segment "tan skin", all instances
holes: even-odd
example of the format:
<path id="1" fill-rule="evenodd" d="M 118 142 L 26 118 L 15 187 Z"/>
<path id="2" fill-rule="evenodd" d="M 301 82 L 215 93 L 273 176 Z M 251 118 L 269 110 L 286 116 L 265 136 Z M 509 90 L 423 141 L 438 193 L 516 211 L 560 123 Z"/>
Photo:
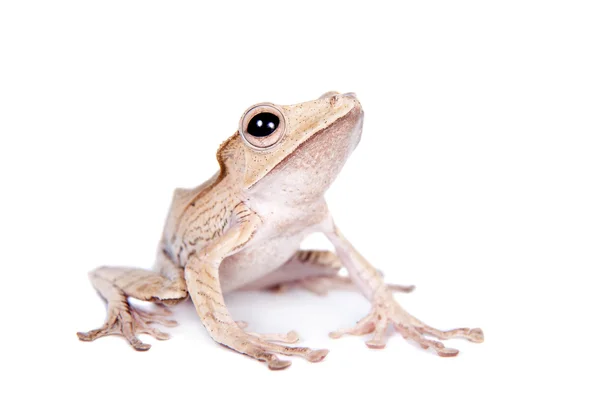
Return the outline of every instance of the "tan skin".
<path id="1" fill-rule="evenodd" d="M 406 338 L 414 341 L 424 348 L 432 348 L 439 356 L 455 356 L 459 351 L 445 347 L 438 339 L 461 337 L 477 343 L 484 341 L 481 329 L 463 328 L 441 331 L 423 323 L 404 310 L 393 297 L 394 290 L 409 291 L 413 288 L 385 284 L 381 275 L 349 242 L 334 223 L 325 201 L 324 194 L 358 143 L 362 132 L 363 109 L 355 95 L 329 92 L 315 100 L 290 106 L 280 106 L 264 103 L 249 108 L 242 117 L 239 130 L 220 146 L 217 155 L 221 171 L 196 189 L 176 189 L 157 254 L 154 270 L 119 267 L 100 267 L 90 273 L 91 282 L 108 304 L 108 318 L 101 328 L 77 335 L 86 342 L 110 334 L 123 335 L 136 350 L 147 350 L 151 346 L 141 342 L 136 335 L 143 333 L 165 340 L 169 336 L 150 325 L 154 323 L 174 325 L 166 316 L 166 307 L 154 312 L 141 311 L 128 303 L 129 297 L 169 306 L 191 297 L 201 321 L 216 342 L 266 363 L 272 369 L 286 368 L 292 362 L 280 359 L 278 355 L 300 356 L 312 362 L 321 361 L 329 351 L 287 346 L 299 340 L 295 331 L 284 334 L 258 334 L 245 331 L 245 326 L 232 319 L 222 295 L 235 290 L 301 286 L 321 294 L 334 286 L 355 285 L 373 305 L 370 313 L 353 327 L 334 332 L 330 336 L 373 334 L 366 344 L 372 348 L 385 348 L 387 327 L 391 325 Z M 334 246 L 336 252 L 299 250 L 304 237 L 315 232 L 324 233 Z M 349 279 L 338 274 L 342 267 L 348 271 Z"/>

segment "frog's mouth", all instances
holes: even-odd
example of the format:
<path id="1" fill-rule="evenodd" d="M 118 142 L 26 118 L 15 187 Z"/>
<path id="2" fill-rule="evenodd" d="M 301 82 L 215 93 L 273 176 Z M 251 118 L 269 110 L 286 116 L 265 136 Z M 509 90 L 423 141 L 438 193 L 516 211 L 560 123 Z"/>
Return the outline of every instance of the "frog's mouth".
<path id="1" fill-rule="evenodd" d="M 357 111 L 357 117 L 356 115 L 357 120 L 353 129 L 349 134 L 353 140 L 354 144 L 351 149 L 354 150 L 360 141 L 362 137 L 363 124 L 364 120 L 364 112 L 362 106 L 354 92 L 343 93 L 342 97 L 343 96 L 350 97 L 354 99 L 356 104 L 351 113 Z"/>
<path id="2" fill-rule="evenodd" d="M 354 145 L 353 150 L 357 147 L 362 137 L 363 126 L 364 118 L 364 112 L 361 107 L 358 118 L 358 121 L 354 129 L 354 131 L 351 135 L 355 137 L 355 141 Z"/>

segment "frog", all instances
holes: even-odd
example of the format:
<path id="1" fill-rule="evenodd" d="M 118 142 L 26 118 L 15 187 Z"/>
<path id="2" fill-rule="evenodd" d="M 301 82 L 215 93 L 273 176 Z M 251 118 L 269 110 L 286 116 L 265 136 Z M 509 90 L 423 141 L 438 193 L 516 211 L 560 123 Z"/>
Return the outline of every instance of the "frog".
<path id="1" fill-rule="evenodd" d="M 354 287 L 371 303 L 370 312 L 354 325 L 330 333 L 331 339 L 346 335 L 371 335 L 365 343 L 370 348 L 383 350 L 389 337 L 388 328 L 425 349 L 431 349 L 441 357 L 455 357 L 459 351 L 445 346 L 441 340 L 460 337 L 476 343 L 484 342 L 481 328 L 437 329 L 421 321 L 400 306 L 393 294 L 398 291 L 410 292 L 414 287 L 386 283 L 381 272 L 369 263 L 345 236 L 335 222 L 325 199 L 325 194 L 360 141 L 363 129 L 364 111 L 355 93 L 341 93 L 331 91 L 311 101 L 285 106 L 266 102 L 253 105 L 242 114 L 237 131 L 220 145 L 217 152 L 218 172 L 204 183 L 192 189 L 175 189 L 152 269 L 102 266 L 88 273 L 91 283 L 107 304 L 107 317 L 101 328 L 77 333 L 79 340 L 90 341 L 109 335 L 121 335 L 139 352 L 151 347 L 139 339 L 139 334 L 146 334 L 160 340 L 168 339 L 169 335 L 154 325 L 174 326 L 177 322 L 170 319 L 171 307 L 190 298 L 202 323 L 215 342 L 267 364 L 274 371 L 291 366 L 290 356 L 300 357 L 312 362 L 323 361 L 329 350 L 292 346 L 300 337 L 295 331 L 268 334 L 248 331 L 248 323 L 234 320 L 223 297 L 235 291 L 300 287 L 322 294 L 335 287 Z M 302 249 L 301 245 L 305 238 L 314 233 L 324 234 L 335 251 Z M 150 311 L 131 303 L 131 298 L 156 304 Z"/>

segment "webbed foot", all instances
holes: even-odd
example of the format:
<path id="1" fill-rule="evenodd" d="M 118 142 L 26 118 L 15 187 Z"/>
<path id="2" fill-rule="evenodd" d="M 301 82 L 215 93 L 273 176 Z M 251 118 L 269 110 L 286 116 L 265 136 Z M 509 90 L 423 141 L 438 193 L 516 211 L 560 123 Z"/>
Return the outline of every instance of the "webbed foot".
<path id="1" fill-rule="evenodd" d="M 218 342 L 234 350 L 266 363 L 270 369 L 277 370 L 286 368 L 291 365 L 291 361 L 287 360 L 282 360 L 276 355 L 296 356 L 300 356 L 311 362 L 318 362 L 323 360 L 329 351 L 325 349 L 314 350 L 306 347 L 292 347 L 279 344 L 272 342 L 295 343 L 300 339 L 295 331 L 291 331 L 286 334 L 264 334 L 245 332 L 240 328 L 244 328 L 248 325 L 243 322 L 237 322 L 235 327 L 220 332 L 219 338 Z"/>
<path id="2" fill-rule="evenodd" d="M 145 311 L 130 305 L 126 300 L 113 303 L 109 303 L 107 319 L 102 327 L 86 332 L 78 332 L 77 335 L 80 340 L 85 341 L 92 341 L 98 338 L 109 335 L 120 335 L 126 338 L 131 346 L 138 351 L 145 351 L 150 349 L 151 345 L 143 343 L 137 336 L 139 334 L 147 334 L 159 340 L 165 340 L 170 338 L 170 335 L 150 326 L 150 324 L 157 323 L 169 327 L 176 326 L 178 322 L 165 318 L 172 313 L 165 307 L 160 307 L 155 311 Z"/>
<path id="3" fill-rule="evenodd" d="M 365 343 L 369 348 L 380 349 L 385 347 L 387 340 L 386 331 L 390 323 L 406 340 L 412 340 L 425 349 L 432 348 L 439 356 L 446 357 L 456 356 L 460 351 L 446 347 L 440 341 L 427 338 L 426 335 L 443 340 L 454 338 L 464 338 L 472 342 L 479 343 L 484 341 L 483 331 L 479 328 L 461 328 L 442 331 L 423 323 L 402 309 L 389 293 L 375 300 L 369 314 L 358 322 L 354 327 L 343 329 L 330 333 L 330 337 L 337 338 L 347 334 L 354 335 L 363 335 L 371 333 L 374 335 Z"/>

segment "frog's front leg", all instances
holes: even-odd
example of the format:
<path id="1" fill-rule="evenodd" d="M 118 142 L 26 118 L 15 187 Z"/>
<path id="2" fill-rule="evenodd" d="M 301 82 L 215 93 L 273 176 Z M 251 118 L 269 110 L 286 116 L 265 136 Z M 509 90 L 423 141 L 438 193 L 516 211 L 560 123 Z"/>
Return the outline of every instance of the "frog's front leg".
<path id="1" fill-rule="evenodd" d="M 458 354 L 458 350 L 445 347 L 441 342 L 427 338 L 425 334 L 439 339 L 464 338 L 477 343 L 483 342 L 484 338 L 482 330 L 478 328 L 461 328 L 444 331 L 431 327 L 409 314 L 396 302 L 391 291 L 386 286 L 381 276 L 351 244 L 341 233 L 337 227 L 333 226 L 326 234 L 334 246 L 343 263 L 346 267 L 352 280 L 372 303 L 372 308 L 370 313 L 351 328 L 333 332 L 329 335 L 335 339 L 345 334 L 361 335 L 373 333 L 372 338 L 366 342 L 368 347 L 380 349 L 385 347 L 387 338 L 386 333 L 387 328 L 390 324 L 407 339 L 413 340 L 424 349 L 432 348 L 441 356 L 454 356 Z"/>
<path id="2" fill-rule="evenodd" d="M 220 238 L 197 253 L 191 256 L 185 269 L 185 278 L 190 295 L 202 322 L 213 339 L 220 344 L 261 361 L 266 361 L 270 369 L 282 369 L 287 367 L 292 363 L 287 360 L 280 360 L 275 354 L 300 356 L 312 362 L 321 361 L 327 354 L 328 350 L 314 350 L 304 347 L 292 347 L 273 343 L 273 341 L 293 342 L 297 340 L 293 332 L 287 335 L 262 335 L 245 332 L 242 325 L 234 321 L 225 304 L 219 277 L 219 267 L 224 258 L 233 254 L 242 249 L 251 239 L 255 234 L 261 223 L 260 218 L 251 211 L 240 205 L 245 210 L 235 213 L 245 215 L 234 223 Z"/>
<path id="3" fill-rule="evenodd" d="M 107 302 L 107 319 L 102 327 L 86 332 L 77 332 L 79 339 L 83 341 L 92 341 L 98 338 L 109 335 L 123 335 L 135 350 L 142 351 L 148 350 L 151 346 L 140 341 L 136 334 L 148 334 L 160 340 L 168 339 L 169 335 L 150 326 L 153 322 L 168 326 L 174 326 L 178 323 L 165 317 L 170 313 L 165 307 L 160 311 L 145 311 L 132 306 L 128 301 L 128 296 L 160 304 L 171 305 L 187 299 L 187 291 L 181 268 L 172 263 L 160 249 L 155 263 L 159 272 L 137 268 L 119 267 L 100 267 L 90 273 L 90 279 L 94 287 Z"/>

